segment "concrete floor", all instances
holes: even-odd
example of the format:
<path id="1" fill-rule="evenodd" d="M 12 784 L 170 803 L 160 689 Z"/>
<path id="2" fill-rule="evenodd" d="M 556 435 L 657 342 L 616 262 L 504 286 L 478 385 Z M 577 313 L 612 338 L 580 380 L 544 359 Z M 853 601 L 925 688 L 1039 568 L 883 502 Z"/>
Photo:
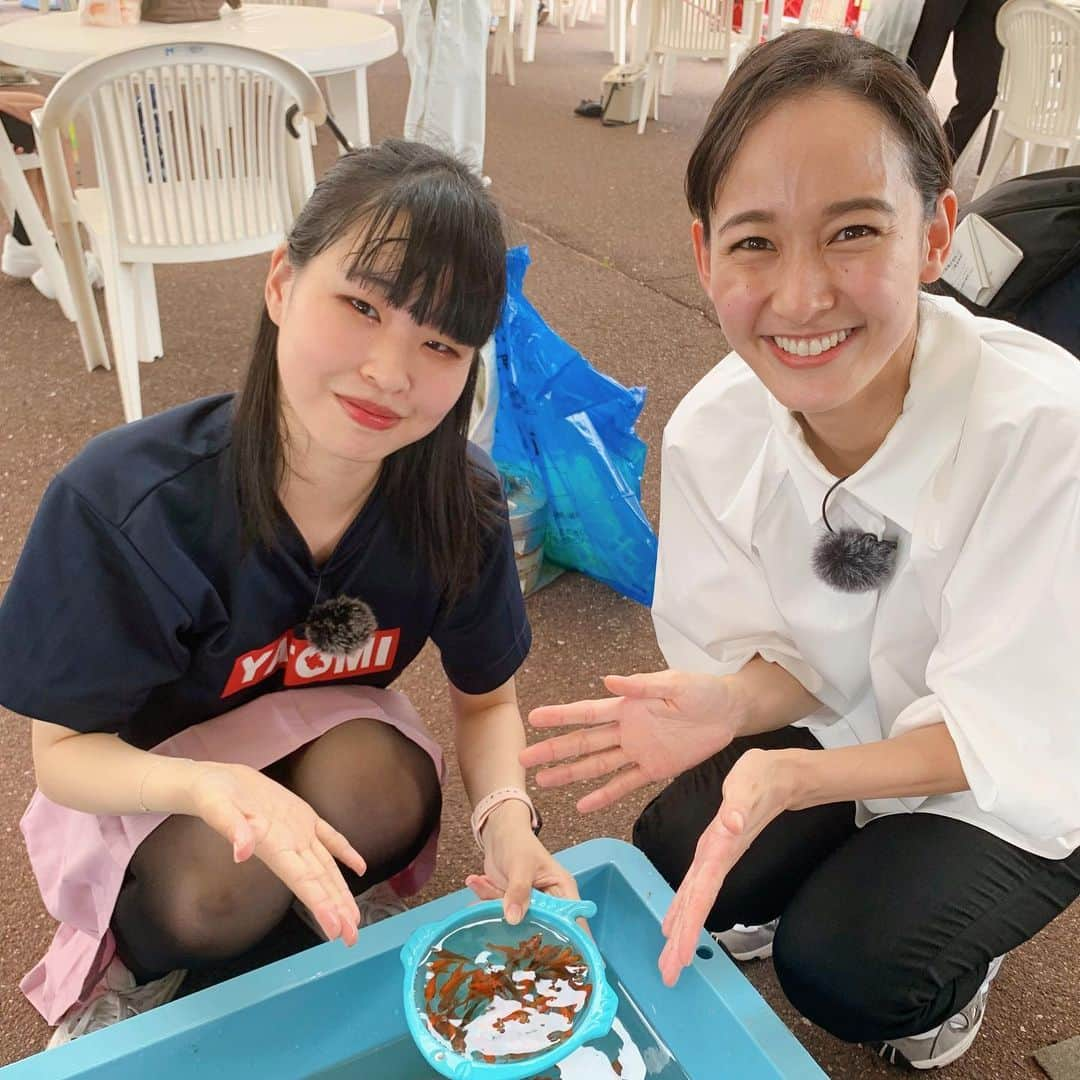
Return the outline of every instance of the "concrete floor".
<path id="1" fill-rule="evenodd" d="M 601 369 L 626 384 L 648 386 L 649 396 L 638 430 L 650 448 L 644 487 L 645 509 L 656 520 L 660 435 L 678 399 L 725 353 L 721 334 L 706 313 L 693 270 L 681 184 L 687 154 L 722 81 L 719 65 L 681 63 L 675 97 L 663 101 L 662 119 L 639 138 L 632 128 L 607 128 L 571 114 L 579 99 L 598 96 L 601 76 L 611 65 L 600 20 L 561 35 L 552 27 L 540 27 L 536 64 L 519 64 L 516 88 L 497 77 L 489 81 L 487 173 L 511 222 L 515 242 L 528 243 L 534 260 L 526 282 L 530 297 L 554 328 Z M 0 596 L 6 586 L 39 498 L 48 480 L 93 434 L 121 422 L 119 395 L 111 373 L 85 373 L 74 328 L 28 284 L 0 277 Z M 235 387 L 245 364 L 266 262 L 259 257 L 235 262 L 161 269 L 158 284 L 166 358 L 142 369 L 143 406 L 149 413 L 194 397 Z M 646 610 L 577 575 L 567 575 L 529 601 L 536 645 L 518 680 L 523 707 L 596 695 L 604 673 L 655 670 L 661 663 Z M 948 1072 L 959 1080 L 999 1080 L 1042 1075 L 1030 1054 L 1080 1031 L 1080 907 L 1075 905 L 1004 963 L 976 1046 Z M 16 822 L 34 786 L 26 724 L 0 709 L 0 751 L 8 766 L 0 772 L 0 872 L 7 883 L 0 899 L 0 1065 L 42 1047 L 47 1028 L 17 990 L 17 981 L 45 949 L 53 930 L 27 865 Z M 893 1073 L 863 1048 L 840 1043 L 792 1013 L 766 960 L 746 967 L 748 975 L 831 1077 L 878 1077 Z M 572 808 L 581 791 L 539 794 L 547 842 L 554 851 L 601 834 L 624 838 L 648 792 L 613 810 L 583 819 Z M 454 890 L 475 866 L 461 784 L 455 772 L 447 797 L 440 868 L 423 899 Z M 408 85 L 404 62 L 397 56 L 370 69 L 373 137 L 400 133 Z M 399 682 L 449 746 L 449 717 L 438 660 L 428 651 Z M 324 167 L 334 150 L 326 135 L 318 151 Z M 947 74 L 936 91 L 949 95 Z"/>

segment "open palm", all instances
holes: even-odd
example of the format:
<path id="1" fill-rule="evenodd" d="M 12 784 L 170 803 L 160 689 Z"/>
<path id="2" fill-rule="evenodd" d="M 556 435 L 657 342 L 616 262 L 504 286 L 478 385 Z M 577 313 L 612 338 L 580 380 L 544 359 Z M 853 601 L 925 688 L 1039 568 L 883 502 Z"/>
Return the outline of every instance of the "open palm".
<path id="1" fill-rule="evenodd" d="M 360 913 L 335 859 L 340 861 L 362 876 L 367 865 L 345 837 L 315 813 L 306 802 L 290 790 L 256 770 L 239 765 L 209 763 L 200 769 L 193 790 L 194 812 L 231 844 L 236 863 L 256 855 L 311 911 L 329 938 L 341 937 L 347 945 L 356 942 Z"/>
<path id="2" fill-rule="evenodd" d="M 601 809 L 646 784 L 675 776 L 710 757 L 729 743 L 736 729 L 732 698 L 725 681 L 712 675 L 667 671 L 626 677 L 609 675 L 604 684 L 616 697 L 539 708 L 530 713 L 530 723 L 537 728 L 576 726 L 580 729 L 536 743 L 523 751 L 519 760 L 527 767 L 545 765 L 537 774 L 537 783 L 547 788 L 615 774 L 609 781 L 577 802 L 581 812 Z"/>

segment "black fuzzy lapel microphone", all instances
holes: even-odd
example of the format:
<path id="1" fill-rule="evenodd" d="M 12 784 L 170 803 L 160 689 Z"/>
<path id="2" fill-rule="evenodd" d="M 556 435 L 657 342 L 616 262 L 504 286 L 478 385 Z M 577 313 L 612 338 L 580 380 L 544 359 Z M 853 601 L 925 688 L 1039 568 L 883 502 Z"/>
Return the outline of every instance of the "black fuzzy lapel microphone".
<path id="1" fill-rule="evenodd" d="M 345 657 L 354 653 L 366 643 L 378 628 L 375 616 L 368 604 L 358 598 L 341 595 L 314 605 L 308 613 L 305 629 L 307 640 L 326 656 Z"/>
<path id="2" fill-rule="evenodd" d="M 830 526 L 826 514 L 826 505 L 831 494 L 849 477 L 842 477 L 827 490 L 822 503 L 822 517 L 827 531 L 820 537 L 813 550 L 812 563 L 815 574 L 828 585 L 840 591 L 850 593 L 868 592 L 881 587 L 893 573 L 895 563 L 897 540 L 879 539 L 873 534 L 852 528 L 843 528 L 837 531 Z"/>

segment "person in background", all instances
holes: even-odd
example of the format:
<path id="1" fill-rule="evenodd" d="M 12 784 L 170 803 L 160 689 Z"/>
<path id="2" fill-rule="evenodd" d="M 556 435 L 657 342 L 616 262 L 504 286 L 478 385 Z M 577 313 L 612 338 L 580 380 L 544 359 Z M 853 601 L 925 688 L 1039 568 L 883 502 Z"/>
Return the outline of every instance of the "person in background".
<path id="1" fill-rule="evenodd" d="M 404 138 L 419 141 L 451 154 L 470 166 L 478 176 L 482 174 L 486 123 L 487 53 L 491 14 L 491 0 L 400 0 L 403 29 L 402 51 L 409 69 L 410 87 L 404 126 Z"/>
<path id="2" fill-rule="evenodd" d="M 42 295 L 49 299 L 56 299 L 55 285 L 50 281 L 21 219 L 15 213 L 9 233 L 5 235 L 0 255 L 0 272 L 15 278 L 28 279 Z M 0 89 L 0 120 L 16 155 L 31 154 L 36 150 L 31 117 L 32 112 L 44 106 L 46 98 L 34 92 L 10 88 Z M 23 175 L 40 209 L 42 217 L 48 227 L 51 220 L 41 169 L 28 169 Z M 96 259 L 91 252 L 86 252 L 87 266 L 91 282 L 98 288 L 102 283 L 102 276 Z"/>
<path id="3" fill-rule="evenodd" d="M 929 89 L 933 82 L 950 36 L 953 40 L 952 54 L 957 101 L 943 125 L 952 157 L 955 161 L 977 129 L 995 100 L 1003 49 L 996 35 L 995 18 L 1006 0 L 926 0 L 907 58 L 925 88 Z"/>
<path id="4" fill-rule="evenodd" d="M 35 145 L 30 117 L 33 110 L 44 105 L 45 99 L 40 95 L 23 90 L 0 89 L 0 122 L 17 155 L 35 152 Z M 11 231 L 5 236 L 0 260 L 0 271 L 15 278 L 29 278 L 42 267 L 34 251 L 28 233 L 19 217 L 16 213 L 11 223 Z M 41 170 L 34 169 L 26 172 L 25 177 L 47 223 L 49 218 Z"/>

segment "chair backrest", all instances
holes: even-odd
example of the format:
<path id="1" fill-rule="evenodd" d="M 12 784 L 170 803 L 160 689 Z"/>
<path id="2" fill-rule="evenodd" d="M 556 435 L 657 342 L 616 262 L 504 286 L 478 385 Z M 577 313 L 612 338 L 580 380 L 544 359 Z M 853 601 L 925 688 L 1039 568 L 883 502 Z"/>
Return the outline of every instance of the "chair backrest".
<path id="1" fill-rule="evenodd" d="M 653 0 L 650 48 L 658 51 L 687 54 L 703 58 L 729 56 L 732 40 L 733 0 Z"/>
<path id="2" fill-rule="evenodd" d="M 848 0 L 803 0 L 799 18 L 799 24 L 801 28 L 809 27 L 820 28 L 842 29 L 846 26 L 848 9 Z"/>
<path id="3" fill-rule="evenodd" d="M 1001 125 L 1009 133 L 1026 140 L 1068 149 L 1080 135 L 1080 11 L 1057 0 L 1009 0 L 999 11 L 996 23 L 997 35 L 1005 50 L 999 84 L 997 107 L 1001 109 Z"/>
<path id="4" fill-rule="evenodd" d="M 55 156 L 61 135 L 80 112 L 89 118 L 99 175 L 109 208 L 113 243 L 122 262 L 204 261 L 265 251 L 281 240 L 307 194 L 299 177 L 310 176 L 310 138 L 293 138 L 286 129 L 286 111 L 296 103 L 302 116 L 317 124 L 325 120 L 325 105 L 311 76 L 280 56 L 241 46 L 183 42 L 143 47 L 89 60 L 64 76 L 48 97 L 41 119 L 41 154 Z M 60 175 L 55 158 L 45 172 Z"/>

